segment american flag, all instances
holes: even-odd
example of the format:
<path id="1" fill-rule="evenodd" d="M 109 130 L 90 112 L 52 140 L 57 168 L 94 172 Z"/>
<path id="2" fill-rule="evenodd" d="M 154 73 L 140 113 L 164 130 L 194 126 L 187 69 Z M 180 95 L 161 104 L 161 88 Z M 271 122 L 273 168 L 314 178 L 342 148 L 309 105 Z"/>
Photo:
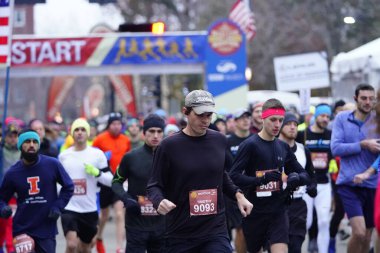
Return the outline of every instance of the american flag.
<path id="1" fill-rule="evenodd" d="M 254 16 L 247 5 L 242 1 L 241 0 L 237 0 L 232 7 L 229 14 L 229 19 L 233 21 L 239 25 L 242 31 L 244 31 L 248 40 L 252 40 L 256 34 L 256 29 L 255 25 Z"/>
<path id="2" fill-rule="evenodd" d="M 4 66 L 7 62 L 10 50 L 11 34 L 12 34 L 11 17 L 13 4 L 13 0 L 0 0 L 0 65 Z"/>

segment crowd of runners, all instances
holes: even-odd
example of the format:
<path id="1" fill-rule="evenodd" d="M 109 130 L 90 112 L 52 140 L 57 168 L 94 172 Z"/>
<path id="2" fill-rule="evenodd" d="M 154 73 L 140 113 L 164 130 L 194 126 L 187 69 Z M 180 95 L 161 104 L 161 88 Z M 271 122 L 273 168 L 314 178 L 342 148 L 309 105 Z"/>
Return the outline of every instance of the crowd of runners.
<path id="1" fill-rule="evenodd" d="M 95 120 L 79 118 L 72 121 L 65 136 L 60 133 L 63 129 L 57 124 L 45 124 L 42 120 L 34 119 L 27 123 L 9 116 L 4 124 L 2 155 L 2 169 L 0 191 L 0 253 L 20 252 L 55 253 L 57 226 L 61 226 L 66 242 L 66 253 L 109 252 L 103 232 L 111 213 L 115 220 L 116 253 L 133 252 L 195 252 L 245 252 L 300 253 L 307 235 L 309 253 L 336 253 L 336 239 L 348 240 L 347 252 L 357 253 L 380 252 L 378 237 L 373 235 L 373 228 L 380 228 L 380 194 L 376 195 L 380 148 L 380 104 L 376 103 L 380 95 L 369 84 L 359 84 L 353 95 L 355 103 L 346 103 L 341 100 L 332 105 L 322 104 L 311 107 L 308 115 L 301 116 L 286 107 L 277 99 L 261 101 L 226 115 L 217 113 L 213 96 L 205 90 L 192 90 L 185 98 L 181 119 L 151 113 L 142 118 L 128 118 L 119 112 L 110 112 L 104 129 L 100 129 Z M 340 224 L 345 216 L 349 221 L 350 231 L 345 231 Z"/>

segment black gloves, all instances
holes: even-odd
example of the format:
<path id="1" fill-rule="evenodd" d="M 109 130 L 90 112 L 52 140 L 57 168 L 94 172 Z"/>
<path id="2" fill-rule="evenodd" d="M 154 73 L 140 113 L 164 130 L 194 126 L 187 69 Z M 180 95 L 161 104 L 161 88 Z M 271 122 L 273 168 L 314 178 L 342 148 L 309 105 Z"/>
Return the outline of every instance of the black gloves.
<path id="1" fill-rule="evenodd" d="M 58 220 L 59 216 L 60 218 L 61 213 L 59 209 L 55 207 L 51 208 L 51 209 L 48 215 L 48 218 L 55 220 Z"/>
<path id="2" fill-rule="evenodd" d="M 317 184 L 315 183 L 311 183 L 311 184 L 307 186 L 306 191 L 309 196 L 313 198 L 317 196 Z"/>
<path id="3" fill-rule="evenodd" d="M 295 190 L 300 184 L 300 178 L 298 174 L 294 172 L 293 172 L 289 174 L 287 180 L 287 188 L 290 190 Z"/>
<path id="4" fill-rule="evenodd" d="M 277 170 L 278 171 L 274 171 L 266 172 L 262 178 L 261 176 L 261 182 L 262 184 L 266 184 L 272 181 L 281 181 L 282 174 L 281 172 Z"/>
<path id="5" fill-rule="evenodd" d="M 133 215 L 136 216 L 141 215 L 141 208 L 137 201 L 129 196 L 129 194 L 125 194 L 122 200 L 126 209 L 127 214 Z"/>
<path id="6" fill-rule="evenodd" d="M 5 206 L 1 209 L 0 213 L 0 217 L 5 219 L 9 218 L 12 214 L 12 208 L 9 206 Z"/>

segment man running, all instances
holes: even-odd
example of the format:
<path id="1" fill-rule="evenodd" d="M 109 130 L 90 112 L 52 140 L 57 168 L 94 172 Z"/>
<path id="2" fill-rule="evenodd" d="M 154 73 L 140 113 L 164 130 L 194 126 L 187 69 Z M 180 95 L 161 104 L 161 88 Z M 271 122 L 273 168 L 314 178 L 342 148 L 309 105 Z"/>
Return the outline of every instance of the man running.
<path id="1" fill-rule="evenodd" d="M 367 84 L 360 84 L 356 88 L 354 97 L 357 109 L 353 111 L 345 111 L 338 114 L 335 119 L 332 132 L 331 147 L 334 156 L 340 156 L 341 165 L 336 184 L 338 193 L 341 197 L 344 209 L 349 219 L 352 230 L 352 235 L 348 244 L 348 253 L 367 253 L 369 249 L 374 222 L 374 201 L 377 184 L 377 174 L 371 176 L 367 179 L 361 182 L 355 181 L 355 176 L 362 173 L 367 170 L 376 159 L 380 151 L 379 135 L 376 132 L 375 115 L 372 111 L 376 101 L 375 92 L 374 88 Z"/>
<path id="2" fill-rule="evenodd" d="M 13 221 L 13 237 L 21 236 L 28 239 L 28 245 L 32 245 L 34 240 L 34 249 L 36 253 L 52 253 L 56 252 L 56 242 L 55 237 L 57 233 L 57 220 L 60 216 L 62 211 L 69 201 L 74 191 L 74 186 L 71 179 L 57 159 L 39 154 L 40 138 L 36 132 L 28 128 L 19 135 L 17 146 L 21 153 L 21 159 L 8 170 L 4 176 L 3 181 L 0 187 L 0 215 L 3 219 L 12 216 L 12 210 L 7 204 L 10 198 L 15 194 L 17 195 L 17 209 Z M 62 186 L 58 195 L 57 191 L 57 183 Z"/>
<path id="3" fill-rule="evenodd" d="M 203 90 L 194 90 L 185 97 L 185 107 L 181 108 L 188 121 L 187 126 L 182 130 L 163 140 L 156 150 L 152 166 L 153 172 L 147 187 L 148 196 L 159 213 L 166 216 L 166 228 L 164 252 L 170 253 L 187 252 L 217 252 L 230 253 L 232 250 L 227 232 L 223 194 L 237 200 L 239 208 L 244 217 L 251 212 L 252 206 L 237 187 L 233 184 L 225 170 L 230 166 L 227 157 L 227 142 L 225 136 L 216 131 L 208 129 L 212 116 L 215 111 L 215 103 L 211 94 Z"/>
<path id="4" fill-rule="evenodd" d="M 280 132 L 279 139 L 287 143 L 295 155 L 297 160 L 308 173 L 311 179 L 311 184 L 307 186 L 300 186 L 297 190 L 293 192 L 293 198 L 288 208 L 289 224 L 289 240 L 288 251 L 292 253 L 301 253 L 302 244 L 305 239 L 306 232 L 307 208 L 306 203 L 302 197 L 307 192 L 313 199 L 317 194 L 317 187 L 313 165 L 311 159 L 310 151 L 302 144 L 295 141 L 297 134 L 298 120 L 294 114 L 287 112 L 285 115 L 282 127 Z"/>
<path id="5" fill-rule="evenodd" d="M 286 211 L 286 199 L 290 192 L 300 185 L 305 185 L 311 181 L 307 173 L 297 161 L 296 157 L 290 149 L 289 145 L 275 138 L 279 133 L 284 118 L 285 110 L 280 101 L 276 99 L 269 99 L 264 103 L 262 115 L 263 123 L 263 129 L 257 134 L 253 135 L 249 138 L 241 143 L 230 173 L 232 180 L 246 192 L 247 198 L 255 205 L 252 213 L 243 220 L 243 229 L 246 240 L 247 248 L 249 252 L 257 252 L 269 242 L 271 253 L 287 252 L 288 248 L 289 221 Z M 287 185 L 285 192 L 282 187 L 282 173 L 288 174 Z"/>
<path id="6" fill-rule="evenodd" d="M 163 238 L 165 227 L 164 216 L 159 215 L 153 207 L 151 202 L 146 196 L 146 187 L 150 176 L 153 159 L 153 153 L 163 138 L 163 133 L 165 126 L 165 121 L 159 115 L 151 114 L 144 119 L 143 126 L 143 131 L 145 142 L 143 146 L 129 152 L 124 156 L 115 174 L 112 184 L 112 188 L 117 195 L 123 200 L 126 211 L 125 221 L 127 241 L 126 252 L 138 253 L 141 252 L 156 253 L 160 252 L 164 242 Z M 128 179 L 128 190 L 124 191 L 123 184 Z"/>
<path id="7" fill-rule="evenodd" d="M 71 134 L 74 140 L 74 145 L 64 151 L 59 155 L 59 159 L 66 171 L 72 179 L 74 183 L 74 195 L 64 210 L 61 218 L 62 226 L 66 241 L 66 253 L 73 253 L 78 252 L 87 253 L 91 252 L 91 243 L 97 232 L 98 220 L 98 216 L 96 200 L 98 187 L 97 186 L 98 182 L 111 187 L 112 175 L 108 168 L 107 159 L 102 151 L 87 144 L 90 133 L 90 125 L 85 119 L 79 118 L 72 123 L 71 130 Z"/>
<path id="8" fill-rule="evenodd" d="M 332 112 L 330 106 L 325 104 L 321 104 L 315 107 L 314 122 L 303 131 L 298 133 L 297 141 L 304 144 L 311 151 L 311 157 L 316 176 L 318 194 L 314 199 L 304 194 L 304 198 L 307 204 L 308 210 L 308 218 L 307 227 L 310 228 L 312 224 L 313 216 L 313 209 L 315 208 L 317 216 L 318 231 L 317 240 L 318 249 L 319 253 L 327 253 L 330 239 L 330 233 L 329 229 L 330 221 L 330 214 L 332 198 L 332 190 L 329 172 L 329 166 L 331 161 L 335 162 L 331 153 L 330 145 L 331 137 L 331 131 L 327 129 Z M 313 239 L 309 232 L 309 240 Z"/>

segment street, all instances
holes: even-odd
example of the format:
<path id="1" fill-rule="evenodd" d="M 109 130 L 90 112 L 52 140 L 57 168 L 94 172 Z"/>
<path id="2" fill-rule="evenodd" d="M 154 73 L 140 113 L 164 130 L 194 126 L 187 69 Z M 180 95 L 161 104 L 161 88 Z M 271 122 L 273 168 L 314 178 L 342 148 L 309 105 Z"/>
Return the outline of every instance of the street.
<path id="1" fill-rule="evenodd" d="M 114 219 L 111 219 L 107 224 L 105 228 L 104 234 L 104 238 L 103 238 L 107 253 L 115 253 L 116 251 L 115 224 Z M 56 253 L 64 253 L 65 251 L 65 240 L 63 235 L 62 228 L 60 220 L 58 222 L 59 235 L 57 237 L 57 249 Z M 337 252 L 335 253 L 345 253 L 347 247 L 348 239 L 347 239 L 343 241 L 339 240 L 339 236 L 337 236 Z M 307 240 L 305 240 L 304 245 L 303 243 L 302 253 L 307 253 Z M 347 225 L 347 221 L 345 220 L 344 219 L 342 223 L 344 228 L 347 232 L 350 228 Z M 96 253 L 96 249 L 95 248 L 91 251 L 95 253 Z"/>

